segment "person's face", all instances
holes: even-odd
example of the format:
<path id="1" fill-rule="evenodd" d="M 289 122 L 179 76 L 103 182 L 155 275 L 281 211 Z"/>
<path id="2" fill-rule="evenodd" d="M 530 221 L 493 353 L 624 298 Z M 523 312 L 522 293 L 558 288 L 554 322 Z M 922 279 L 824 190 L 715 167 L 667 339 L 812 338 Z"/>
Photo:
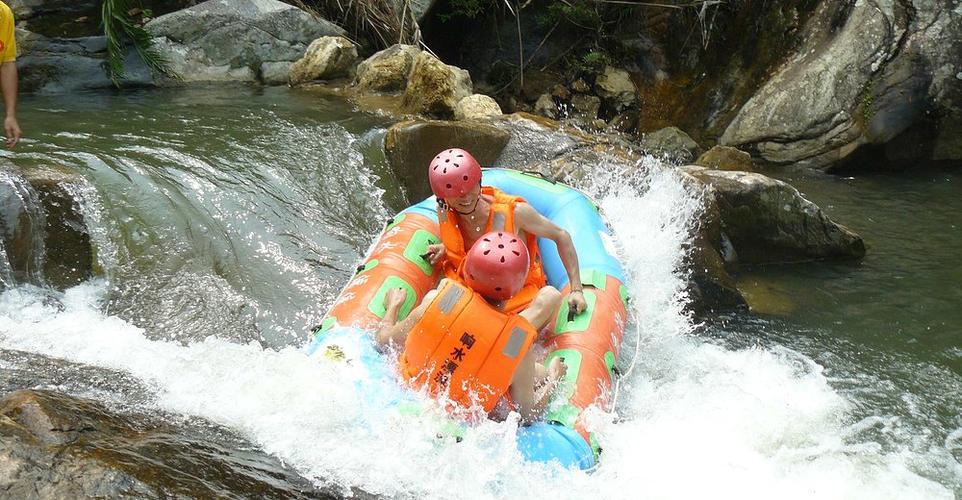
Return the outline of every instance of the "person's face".
<path id="1" fill-rule="evenodd" d="M 452 208 L 461 213 L 469 213 L 474 211 L 480 196 L 480 184 L 474 186 L 471 190 L 461 196 L 448 198 L 445 200 Z"/>

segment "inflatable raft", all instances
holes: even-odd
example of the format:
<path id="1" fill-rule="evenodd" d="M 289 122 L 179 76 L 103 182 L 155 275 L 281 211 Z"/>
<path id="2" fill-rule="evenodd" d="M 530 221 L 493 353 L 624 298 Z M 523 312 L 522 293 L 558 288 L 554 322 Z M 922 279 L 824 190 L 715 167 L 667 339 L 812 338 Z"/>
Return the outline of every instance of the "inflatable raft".
<path id="1" fill-rule="evenodd" d="M 482 184 L 495 186 L 510 194 L 521 196 L 542 214 L 569 232 L 577 250 L 587 310 L 577 315 L 570 314 L 565 300 L 544 346 L 548 352 L 545 367 L 556 357 L 563 357 L 568 372 L 553 396 L 543 421 L 521 428 L 517 436 L 519 449 L 526 459 L 534 461 L 557 461 L 566 466 L 587 469 L 595 464 L 600 450 L 594 435 L 587 429 L 584 410 L 593 404 L 607 410 L 626 321 L 627 295 L 624 272 L 616 258 L 609 231 L 594 203 L 582 193 L 570 187 L 517 171 L 491 168 L 483 171 Z M 399 287 L 407 290 L 407 298 L 399 312 L 399 320 L 405 317 L 437 283 L 440 274 L 423 257 L 428 245 L 440 242 L 435 198 L 431 197 L 404 210 L 389 222 L 314 333 L 314 339 L 307 352 L 313 353 L 321 349 L 329 338 L 349 336 L 360 337 L 366 332 L 376 330 L 385 312 L 382 300 L 389 289 Z M 553 241 L 540 238 L 539 243 L 547 280 L 566 296 L 569 288 L 568 278 Z M 378 371 L 377 355 L 368 349 L 360 358 L 363 365 Z"/>

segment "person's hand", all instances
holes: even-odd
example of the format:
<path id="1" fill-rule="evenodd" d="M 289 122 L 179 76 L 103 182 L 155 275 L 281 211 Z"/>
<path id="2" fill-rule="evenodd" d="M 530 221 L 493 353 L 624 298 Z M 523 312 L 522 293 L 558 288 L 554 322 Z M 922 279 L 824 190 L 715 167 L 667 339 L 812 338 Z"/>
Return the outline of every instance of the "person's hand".
<path id="1" fill-rule="evenodd" d="M 20 127 L 17 120 L 14 116 L 7 116 L 4 123 L 6 139 L 6 148 L 12 148 L 16 146 L 20 139 L 22 134 Z"/>
<path id="2" fill-rule="evenodd" d="M 428 245 L 426 255 L 427 253 L 427 259 L 432 266 L 436 266 L 445 258 L 446 254 L 443 243 L 434 244 Z"/>
<path id="3" fill-rule="evenodd" d="M 406 299 L 407 293 L 404 288 L 392 288 L 385 294 L 384 301 L 384 307 L 387 309 L 397 308 L 401 306 Z"/>
<path id="4" fill-rule="evenodd" d="M 578 289 L 569 293 L 568 298 L 569 311 L 579 314 L 587 309 L 587 304 L 582 290 Z"/>

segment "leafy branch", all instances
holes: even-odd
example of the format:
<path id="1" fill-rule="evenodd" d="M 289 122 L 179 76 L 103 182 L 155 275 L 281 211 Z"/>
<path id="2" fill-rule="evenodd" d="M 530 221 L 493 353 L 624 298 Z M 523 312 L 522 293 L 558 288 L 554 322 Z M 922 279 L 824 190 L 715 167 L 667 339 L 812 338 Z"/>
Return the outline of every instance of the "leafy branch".
<path id="1" fill-rule="evenodd" d="M 122 80 L 126 78 L 126 71 L 124 62 L 126 50 L 125 46 L 128 41 L 133 45 L 141 59 L 151 71 L 176 79 L 181 78 L 170 67 L 169 61 L 153 47 L 153 41 L 149 33 L 141 26 L 135 24 L 128 13 L 130 9 L 129 0 L 104 0 L 101 7 L 102 15 L 102 25 L 107 44 L 107 59 L 105 67 L 108 76 L 117 87 L 121 86 Z"/>

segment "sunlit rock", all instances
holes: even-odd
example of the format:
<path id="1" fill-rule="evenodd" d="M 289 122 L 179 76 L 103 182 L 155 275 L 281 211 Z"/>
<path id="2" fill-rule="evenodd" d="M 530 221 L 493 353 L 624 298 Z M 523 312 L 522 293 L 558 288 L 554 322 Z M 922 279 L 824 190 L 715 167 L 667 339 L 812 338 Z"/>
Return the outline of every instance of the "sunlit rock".
<path id="1" fill-rule="evenodd" d="M 406 109 L 411 112 L 442 118 L 449 118 L 453 116 L 456 104 L 462 99 L 472 94 L 473 87 L 469 73 L 465 70 L 445 64 L 433 56 L 425 52 L 421 52 L 416 57 L 409 81 L 404 94 L 403 103 Z"/>
<path id="2" fill-rule="evenodd" d="M 467 150 L 484 166 L 492 165 L 499 156 L 510 138 L 510 134 L 489 123 L 473 121 L 407 121 L 393 125 L 385 134 L 385 150 L 387 158 L 397 177 L 402 183 L 410 201 L 414 203 L 432 194 L 427 180 L 427 169 L 430 162 L 440 151 L 450 148 L 461 148 Z"/>
<path id="3" fill-rule="evenodd" d="M 147 23 L 146 28 L 154 38 L 156 49 L 170 61 L 172 69 L 186 81 L 253 81 L 257 79 L 262 64 L 274 62 L 293 62 L 302 57 L 310 43 L 320 37 L 344 35 L 343 30 L 327 21 L 317 19 L 300 9 L 276 0 L 209 0 L 192 7 L 161 16 Z"/>
<path id="4" fill-rule="evenodd" d="M 296 61 L 291 65 L 289 74 L 290 84 L 295 85 L 309 81 L 331 79 L 347 76 L 357 61 L 357 50 L 353 43 L 343 37 L 337 36 L 325 36 L 313 41 L 302 58 Z"/>
<path id="5" fill-rule="evenodd" d="M 597 77 L 595 84 L 595 91 L 608 108 L 616 112 L 621 111 L 636 104 L 638 98 L 636 88 L 630 77 L 629 73 L 622 69 L 606 66 L 602 74 Z"/>
<path id="6" fill-rule="evenodd" d="M 407 84 L 415 58 L 420 51 L 415 46 L 396 44 L 369 57 L 358 66 L 355 85 L 359 91 L 392 92 L 403 91 Z"/>
<path id="7" fill-rule="evenodd" d="M 667 127 L 656 131 L 643 134 L 639 140 L 640 146 L 643 151 L 656 156 L 665 156 L 669 159 L 684 163 L 694 160 L 700 151 L 699 145 L 688 134 L 676 127 Z"/>
<path id="8" fill-rule="evenodd" d="M 789 263 L 828 259 L 858 259 L 865 255 L 865 246 L 862 238 L 847 228 L 829 219 L 818 206 L 804 198 L 795 188 L 784 182 L 755 173 L 713 170 L 690 165 L 682 169 L 711 187 L 718 204 L 721 221 L 721 229 L 729 239 L 740 263 L 751 264 Z"/>
<path id="9" fill-rule="evenodd" d="M 843 2 L 822 2 L 808 24 L 806 34 L 795 53 L 740 110 L 721 137 L 721 144 L 748 147 L 767 163 L 820 168 L 849 168 L 876 169 L 888 165 L 909 167 L 920 160 L 943 161 L 961 160 L 958 133 L 940 134 L 939 130 L 959 131 L 957 118 L 962 110 L 962 91 L 952 70 L 962 57 L 962 24 L 957 21 L 958 12 L 940 2 L 856 2 L 851 7 Z"/>
<path id="10" fill-rule="evenodd" d="M 502 112 L 500 107 L 494 99 L 489 96 L 481 94 L 472 94 L 458 102 L 454 111 L 455 120 L 488 119 L 492 117 L 501 116 Z"/>
<path id="11" fill-rule="evenodd" d="M 740 150 L 729 146 L 714 146 L 699 157 L 694 163 L 697 165 L 712 169 L 721 170 L 753 172 L 754 168 L 751 156 L 749 153 Z"/>

